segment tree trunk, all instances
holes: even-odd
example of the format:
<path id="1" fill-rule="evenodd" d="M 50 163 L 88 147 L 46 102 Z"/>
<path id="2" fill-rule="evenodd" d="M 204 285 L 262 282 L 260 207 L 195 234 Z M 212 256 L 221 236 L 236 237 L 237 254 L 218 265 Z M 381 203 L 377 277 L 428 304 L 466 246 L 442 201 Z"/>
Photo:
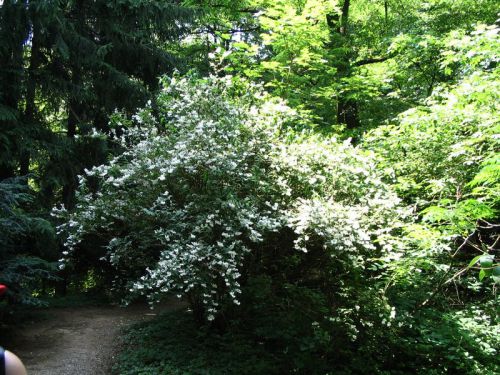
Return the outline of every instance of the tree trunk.
<path id="1" fill-rule="evenodd" d="M 384 3 L 384 9 L 385 23 L 387 29 L 388 21 L 388 0 L 385 0 Z"/>
<path id="2" fill-rule="evenodd" d="M 344 0 L 344 2 L 342 8 L 342 12 L 340 21 L 340 29 L 339 31 L 341 35 L 346 36 L 348 35 L 348 21 L 350 4 L 350 0 Z"/>
<path id="3" fill-rule="evenodd" d="M 78 99 L 75 94 L 70 94 L 70 98 L 68 102 L 67 113 L 68 111 L 67 128 L 67 136 L 69 140 L 70 147 L 74 147 L 74 140 L 76 133 L 77 126 L 79 122 L 79 117 L 77 114 L 80 110 L 81 107 Z M 66 166 L 68 172 L 66 177 L 66 181 L 63 187 L 62 199 L 66 208 L 71 210 L 74 206 L 75 191 L 77 186 L 76 173 L 72 165 L 73 161 L 71 160 L 67 160 L 68 165 Z M 72 83 L 74 87 L 78 87 L 81 84 L 80 79 L 80 73 L 78 68 L 75 68 L 73 72 Z"/>
<path id="4" fill-rule="evenodd" d="M 77 48 L 70 58 L 71 76 L 71 87 L 68 95 L 67 116 L 67 136 L 69 141 L 70 147 L 74 147 L 74 141 L 78 124 L 81 120 L 83 109 L 83 105 L 81 99 L 82 82 L 83 82 L 81 62 L 81 57 Z M 75 201 L 75 193 L 77 185 L 77 181 L 76 176 L 77 172 L 72 164 L 73 160 L 68 160 L 66 182 L 63 187 L 62 198 L 65 207 L 70 210 L 74 207 Z M 84 34 L 85 19 L 83 1 L 80 0 L 75 2 L 73 13 L 76 20 L 76 25 L 77 31 L 80 35 Z"/>
<path id="5" fill-rule="evenodd" d="M 339 124 L 345 124 L 347 129 L 356 129 L 359 125 L 359 115 L 358 104 L 357 100 L 340 96 L 339 96 L 338 100 L 337 109 L 337 119 Z"/>
<path id="6" fill-rule="evenodd" d="M 57 275 L 60 279 L 55 283 L 55 295 L 59 297 L 63 297 L 67 295 L 68 279 L 68 272 L 65 270 L 59 270 L 57 274 Z"/>
<path id="7" fill-rule="evenodd" d="M 345 0 L 342 5 L 341 15 L 333 14 L 327 16 L 327 23 L 330 29 L 330 34 L 332 42 L 332 48 L 339 49 L 340 52 L 333 64 L 337 70 L 336 77 L 339 83 L 344 79 L 350 76 L 352 72 L 352 54 L 348 48 L 349 26 L 349 20 L 350 0 Z M 359 116 L 358 101 L 347 94 L 340 92 L 337 98 L 337 124 L 343 124 L 349 129 L 353 129 L 359 127 Z"/>
<path id="8" fill-rule="evenodd" d="M 187 296 L 189 305 L 192 311 L 194 319 L 197 325 L 202 326 L 206 323 L 206 311 L 205 307 L 202 302 L 201 298 L 195 293 L 194 292 L 190 292 Z"/>

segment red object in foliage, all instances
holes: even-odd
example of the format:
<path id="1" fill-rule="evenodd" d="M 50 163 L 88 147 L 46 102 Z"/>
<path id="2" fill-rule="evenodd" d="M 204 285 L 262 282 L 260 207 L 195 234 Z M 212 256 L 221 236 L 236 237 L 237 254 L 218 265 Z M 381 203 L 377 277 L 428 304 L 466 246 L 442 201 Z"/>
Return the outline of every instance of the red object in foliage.
<path id="1" fill-rule="evenodd" d="M 7 286 L 6 286 L 2 284 L 0 284 L 0 296 L 2 296 L 7 290 L 8 289 Z"/>

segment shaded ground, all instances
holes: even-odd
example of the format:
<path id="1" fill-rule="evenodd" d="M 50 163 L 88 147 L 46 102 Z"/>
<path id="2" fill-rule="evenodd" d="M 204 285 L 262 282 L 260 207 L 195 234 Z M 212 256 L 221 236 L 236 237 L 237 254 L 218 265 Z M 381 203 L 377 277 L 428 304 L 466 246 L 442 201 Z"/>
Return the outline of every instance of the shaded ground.
<path id="1" fill-rule="evenodd" d="M 52 309 L 46 310 L 47 318 L 40 322 L 33 323 L 16 333 L 16 337 L 11 350 L 15 351 L 26 365 L 29 375 L 64 375 L 109 374 L 112 366 L 114 356 L 118 349 L 118 335 L 121 329 L 130 324 L 154 317 L 160 312 L 181 308 L 183 303 L 174 300 L 152 311 L 146 306 L 134 306 L 125 308 L 115 307 L 77 307 Z"/>

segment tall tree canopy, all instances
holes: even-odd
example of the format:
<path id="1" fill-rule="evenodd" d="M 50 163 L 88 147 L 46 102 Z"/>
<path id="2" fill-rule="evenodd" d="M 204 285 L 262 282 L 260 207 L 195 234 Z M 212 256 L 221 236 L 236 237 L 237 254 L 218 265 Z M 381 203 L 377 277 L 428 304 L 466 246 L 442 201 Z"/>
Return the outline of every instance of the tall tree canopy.
<path id="1" fill-rule="evenodd" d="M 26 1 L 8 0 L 1 3 L 0 12 L 0 179 L 11 196 L 2 197 L 9 211 L 24 201 L 14 198 L 19 184 L 28 184 L 22 194 L 33 194 L 38 204 L 29 205 L 34 214 L 48 219 L 48 208 L 61 201 L 66 207 L 73 207 L 77 177 L 84 169 L 105 161 L 107 156 L 115 147 L 102 136 L 95 136 L 96 131 L 109 132 L 108 118 L 116 109 L 131 112 L 153 97 L 158 87 L 158 76 L 171 73 L 182 61 L 167 49 L 170 44 L 177 44 L 188 29 L 195 12 L 170 1 L 90 1 L 86 0 L 68 1 Z M 18 245 L 7 251 L 7 258 L 19 255 L 38 255 L 36 240 L 33 246 Z M 25 230 L 20 227 L 14 231 L 31 232 L 30 223 L 37 224 L 24 220 Z M 56 243 L 46 243 L 53 248 L 47 252 L 57 252 Z M 55 260 L 58 255 L 53 255 L 46 259 Z M 12 180 L 23 175 L 23 180 Z"/>
<path id="2" fill-rule="evenodd" d="M 193 13 L 174 2 L 138 1 L 125 1 L 117 3 L 113 1 L 7 1 L 0 8 L 1 58 L 2 135 L 5 147 L 3 152 L 11 157 L 2 157 L 2 178 L 35 172 L 44 173 L 35 180 L 47 190 L 46 199 L 55 194 L 62 194 L 65 203 L 71 206 L 76 174 L 106 156 L 104 150 L 86 137 L 90 128 L 108 131 L 108 116 L 117 109 L 131 112 L 151 98 L 158 85 L 158 76 L 172 71 L 180 63 L 175 55 L 167 51 L 167 45 L 177 42 L 186 32 Z M 58 192 L 60 185 L 64 186 L 63 193 Z M 35 170 L 29 166 L 40 165 Z M 76 151 L 78 155 L 68 156 Z M 80 160 L 85 153 L 85 160 Z"/>

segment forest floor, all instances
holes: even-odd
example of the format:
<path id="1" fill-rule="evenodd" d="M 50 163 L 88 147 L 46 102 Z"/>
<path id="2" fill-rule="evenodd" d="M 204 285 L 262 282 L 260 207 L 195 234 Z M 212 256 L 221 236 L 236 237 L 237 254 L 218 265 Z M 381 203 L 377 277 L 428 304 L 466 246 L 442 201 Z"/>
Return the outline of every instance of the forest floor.
<path id="1" fill-rule="evenodd" d="M 144 305 L 137 305 L 124 308 L 113 306 L 106 306 L 53 308 L 45 310 L 45 318 L 40 321 L 29 323 L 21 330 L 16 332 L 16 336 L 9 348 L 17 354 L 24 362 L 30 375 L 101 375 L 110 374 L 114 358 L 119 349 L 120 342 L 118 338 L 121 330 L 131 324 L 153 318 L 160 313 L 181 308 L 185 305 L 177 300 L 171 300 L 153 310 Z"/>

